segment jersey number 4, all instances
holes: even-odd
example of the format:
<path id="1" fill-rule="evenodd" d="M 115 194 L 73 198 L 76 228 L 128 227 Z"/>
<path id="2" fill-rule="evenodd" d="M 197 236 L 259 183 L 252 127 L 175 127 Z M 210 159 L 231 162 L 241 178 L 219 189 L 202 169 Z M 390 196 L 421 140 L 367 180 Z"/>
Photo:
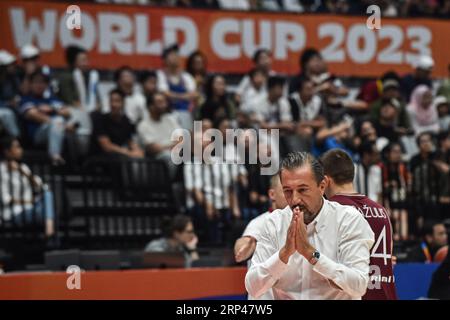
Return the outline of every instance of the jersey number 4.
<path id="1" fill-rule="evenodd" d="M 386 226 L 384 226 L 375 244 L 372 249 L 371 256 L 371 257 L 378 258 L 383 258 L 384 260 L 384 265 L 387 265 L 387 259 L 391 259 L 392 255 L 388 253 L 387 248 L 386 230 Z M 382 244 L 382 251 L 381 253 L 377 252 L 380 250 L 378 250 L 381 244 Z"/>

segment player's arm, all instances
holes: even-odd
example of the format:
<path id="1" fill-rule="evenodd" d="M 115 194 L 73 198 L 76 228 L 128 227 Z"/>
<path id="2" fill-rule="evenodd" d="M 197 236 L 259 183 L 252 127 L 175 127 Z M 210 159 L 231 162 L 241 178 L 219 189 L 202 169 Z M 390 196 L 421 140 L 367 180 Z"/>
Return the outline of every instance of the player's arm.
<path id="1" fill-rule="evenodd" d="M 341 223 L 339 235 L 340 233 L 339 245 L 338 262 L 322 254 L 317 262 L 312 269 L 327 278 L 349 295 L 354 298 L 359 298 L 363 296 L 367 289 L 369 278 L 369 272 L 370 250 L 374 242 L 374 234 L 366 220 L 359 214 L 347 215 L 348 219 Z"/>
<path id="2" fill-rule="evenodd" d="M 235 259 L 237 263 L 239 263 L 248 259 L 252 256 L 255 251 L 257 242 L 256 239 L 250 236 L 244 236 L 236 240 L 234 248 Z"/>

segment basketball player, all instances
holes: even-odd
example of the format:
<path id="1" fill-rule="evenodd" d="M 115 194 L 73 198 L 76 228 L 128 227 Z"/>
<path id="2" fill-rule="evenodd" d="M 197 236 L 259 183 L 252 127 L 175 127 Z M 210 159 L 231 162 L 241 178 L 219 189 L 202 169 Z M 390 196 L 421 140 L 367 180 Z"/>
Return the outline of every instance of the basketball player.
<path id="1" fill-rule="evenodd" d="M 328 200 L 355 207 L 366 219 L 375 235 L 375 243 L 371 249 L 370 264 L 370 274 L 368 289 L 362 300 L 393 300 L 397 299 L 392 263 L 392 249 L 393 245 L 392 234 L 392 226 L 386 209 L 366 196 L 356 193 L 353 184 L 355 169 L 354 163 L 351 158 L 345 151 L 338 149 L 332 149 L 324 154 L 321 159 L 324 169 L 325 178 L 327 182 L 325 190 L 325 194 Z"/>

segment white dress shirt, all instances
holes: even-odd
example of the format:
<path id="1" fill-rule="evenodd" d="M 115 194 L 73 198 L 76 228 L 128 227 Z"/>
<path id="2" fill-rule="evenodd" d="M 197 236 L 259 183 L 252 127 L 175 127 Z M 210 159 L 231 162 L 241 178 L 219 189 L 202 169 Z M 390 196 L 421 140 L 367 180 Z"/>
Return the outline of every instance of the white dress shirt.
<path id="1" fill-rule="evenodd" d="M 246 227 L 245 231 L 242 235 L 242 237 L 251 237 L 258 241 L 260 240 L 261 234 L 264 230 L 265 226 L 265 220 L 271 212 L 267 211 L 267 212 L 261 214 L 250 221 Z M 272 291 L 273 290 L 269 289 L 262 295 L 257 298 L 252 296 L 253 295 L 248 294 L 248 300 L 273 300 L 274 296 Z M 251 266 L 251 260 L 248 260 L 247 265 L 249 269 Z"/>
<path id="2" fill-rule="evenodd" d="M 272 289 L 275 299 L 296 299 L 300 300 L 317 299 L 360 299 L 366 293 L 369 277 L 369 269 L 370 249 L 374 242 L 374 235 L 368 223 L 364 218 L 355 208 L 324 200 L 324 204 L 315 219 L 307 226 L 308 240 L 313 247 L 320 252 L 320 258 L 315 265 L 310 264 L 306 258 L 296 252 L 289 258 L 288 265 L 281 261 L 279 257 L 279 251 L 285 245 L 287 233 L 292 217 L 292 211 L 289 206 L 284 209 L 275 211 L 265 219 L 265 230 L 257 244 L 256 250 L 252 259 L 251 266 L 246 275 L 245 282 L 246 288 L 250 295 L 258 297 L 264 294 L 267 290 Z"/>

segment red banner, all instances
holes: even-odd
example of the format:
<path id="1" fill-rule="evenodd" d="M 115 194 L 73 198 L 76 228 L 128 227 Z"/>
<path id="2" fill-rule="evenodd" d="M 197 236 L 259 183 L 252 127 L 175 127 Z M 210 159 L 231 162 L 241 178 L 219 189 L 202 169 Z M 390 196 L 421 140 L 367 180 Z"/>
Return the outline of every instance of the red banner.
<path id="1" fill-rule="evenodd" d="M 114 69 L 122 65 L 143 69 L 153 69 L 161 66 L 160 56 L 162 48 L 175 42 L 179 43 L 183 57 L 198 49 L 208 56 L 208 70 L 231 73 L 244 73 L 252 66 L 251 58 L 256 48 L 265 47 L 272 50 L 275 70 L 281 73 L 292 74 L 299 72 L 298 58 L 304 48 L 313 47 L 320 49 L 332 72 L 339 75 L 354 76 L 375 76 L 392 69 L 400 73 L 410 72 L 412 64 L 423 54 L 431 54 L 436 63 L 432 76 L 447 77 L 447 66 L 450 62 L 450 43 L 449 39 L 450 21 L 425 19 L 394 19 L 382 18 L 380 30 L 371 30 L 366 25 L 367 16 L 353 17 L 322 15 L 212 11 L 95 4 L 79 4 L 81 15 L 81 30 L 70 30 L 67 21 L 73 18 L 73 13 L 66 13 L 70 3 L 5 1 L 0 3 L 0 47 L 16 54 L 24 44 L 33 43 L 42 50 L 42 62 L 54 67 L 61 67 L 65 65 L 63 48 L 70 44 L 78 44 L 89 49 L 91 66 L 101 69 Z"/>

